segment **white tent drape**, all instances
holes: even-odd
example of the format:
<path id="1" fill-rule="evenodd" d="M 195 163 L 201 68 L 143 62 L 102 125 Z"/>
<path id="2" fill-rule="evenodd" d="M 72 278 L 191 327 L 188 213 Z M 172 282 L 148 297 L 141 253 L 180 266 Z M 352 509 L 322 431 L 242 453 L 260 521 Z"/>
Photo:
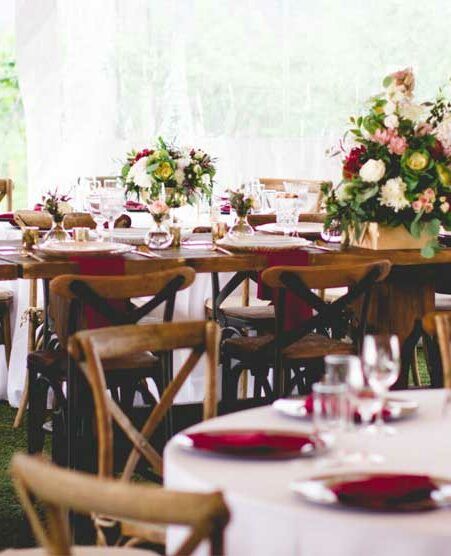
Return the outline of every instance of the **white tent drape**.
<path id="1" fill-rule="evenodd" d="M 340 3 L 333 0 L 164 0 L 16 0 L 17 52 L 21 87 L 26 111 L 30 195 L 35 198 L 43 188 L 73 183 L 78 175 L 103 175 L 117 171 L 128 149 L 144 147 L 158 134 L 207 148 L 218 158 L 218 180 L 223 186 L 253 176 L 337 178 L 337 164 L 325 157 L 325 149 L 336 142 L 348 118 L 369 95 L 377 90 L 386 71 L 412 64 L 419 73 L 420 94 L 432 94 L 451 73 L 451 58 L 441 55 L 451 47 L 451 35 L 443 35 L 439 27 L 451 17 L 451 4 L 446 0 L 431 0 L 426 7 L 407 0 L 349 0 Z"/>

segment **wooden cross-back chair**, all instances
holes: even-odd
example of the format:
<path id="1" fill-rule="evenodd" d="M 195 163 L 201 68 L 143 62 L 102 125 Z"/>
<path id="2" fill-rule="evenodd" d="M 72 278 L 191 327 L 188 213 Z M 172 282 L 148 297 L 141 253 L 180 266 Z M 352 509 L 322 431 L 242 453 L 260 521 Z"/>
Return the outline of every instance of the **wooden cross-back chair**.
<path id="1" fill-rule="evenodd" d="M 171 408 L 175 397 L 204 353 L 207 357 L 205 372 L 205 394 L 203 406 L 203 418 L 208 419 L 214 417 L 217 411 L 216 378 L 218 360 L 219 326 L 213 321 L 187 321 L 136 326 L 125 326 L 78 332 L 70 340 L 69 349 L 72 356 L 84 373 L 91 388 L 95 408 L 98 444 L 98 468 L 100 476 L 112 476 L 114 471 L 113 450 L 113 420 L 120 427 L 130 440 L 133 446 L 121 476 L 122 481 L 129 481 L 142 455 L 156 473 L 162 475 L 162 458 L 150 443 L 150 439 L 159 424 Z M 109 396 L 107 391 L 108 371 L 104 364 L 105 358 L 125 358 L 144 351 L 157 352 L 168 352 L 191 347 L 189 356 L 166 387 L 157 405 L 153 408 L 140 432 L 135 428 L 114 399 Z"/>
<path id="2" fill-rule="evenodd" d="M 67 516 L 69 510 L 90 515 L 108 514 L 117 518 L 149 523 L 156 523 L 188 526 L 190 531 L 174 554 L 178 556 L 191 554 L 203 540 L 209 541 L 211 556 L 224 554 L 224 531 L 230 518 L 228 509 L 220 492 L 204 493 L 194 493 L 157 489 L 141 484 L 125 484 L 119 481 L 97 477 L 59 468 L 36 457 L 17 454 L 12 459 L 11 472 L 18 496 L 27 515 L 36 539 L 43 548 L 8 550 L 2 554 L 14 556 L 69 556 L 74 553 L 79 556 L 116 554 L 120 556 L 137 556 L 156 555 L 153 551 L 124 547 L 111 548 L 90 546 L 77 546 L 73 552 Z M 46 509 L 46 526 L 42 522 L 31 499 L 37 499 Z"/>
<path id="3" fill-rule="evenodd" d="M 430 373 L 431 383 L 432 387 L 443 387 L 451 390 L 451 311 L 436 311 L 428 313 L 423 317 L 422 322 L 423 329 L 427 336 L 423 335 L 424 348 L 429 360 L 428 368 Z M 438 344 L 438 354 L 436 343 L 431 341 L 434 338 Z"/>
<path id="4" fill-rule="evenodd" d="M 69 429 L 70 443 L 75 446 L 75 426 L 70 416 L 75 410 L 79 385 L 77 372 L 70 363 L 66 349 L 69 336 L 87 327 L 86 309 L 95 310 L 109 326 L 136 323 L 160 306 L 165 303 L 163 320 L 172 321 L 177 292 L 191 286 L 195 277 L 195 271 L 187 266 L 167 270 L 140 275 L 103 276 L 66 275 L 55 278 L 50 284 L 50 312 L 60 348 L 34 352 L 28 356 L 29 411 L 28 432 L 29 451 L 33 453 L 42 450 L 44 438 L 43 428 L 48 390 L 53 389 L 56 401 L 54 414 L 62 428 L 63 435 Z M 149 353 L 131 354 L 125 359 L 111 357 L 105 364 L 109 372 L 109 385 L 112 395 L 125 407 L 132 407 L 135 390 L 140 392 L 147 403 L 154 402 L 143 379 L 151 377 L 161 394 L 167 379 L 163 371 L 161 359 Z M 141 307 L 135 307 L 129 299 L 154 296 Z M 66 407 L 63 385 L 69 379 L 69 408 Z M 171 370 L 169 361 L 166 370 Z M 119 300 L 120 306 L 113 305 Z M 75 457 L 76 451 L 70 450 Z"/>
<path id="5" fill-rule="evenodd" d="M 12 211 L 13 201 L 13 192 L 14 184 L 12 179 L 6 178 L 0 178 L 0 203 L 6 196 L 7 207 L 7 211 Z"/>
<path id="6" fill-rule="evenodd" d="M 322 199 L 322 186 L 324 182 L 320 180 L 298 179 L 288 178 L 290 179 L 278 178 L 259 178 L 260 183 L 262 183 L 265 188 L 278 191 L 285 191 L 284 183 L 293 184 L 301 184 L 308 187 L 308 193 L 316 196 L 315 204 L 313 204 L 311 212 L 316 213 L 320 211 Z"/>
<path id="7" fill-rule="evenodd" d="M 275 333 L 256 337 L 241 337 L 226 339 L 222 344 L 223 364 L 223 393 L 226 397 L 225 402 L 235 400 L 238 377 L 244 369 L 251 369 L 256 377 L 254 396 L 258 398 L 263 390 L 268 400 L 283 395 L 289 395 L 296 385 L 300 393 L 308 392 L 313 381 L 318 380 L 323 370 L 323 360 L 326 355 L 356 353 L 365 332 L 371 289 L 374 284 L 385 279 L 391 268 L 389 260 L 355 264 L 337 264 L 309 267 L 278 266 L 267 269 L 262 274 L 263 284 L 279 290 L 276 308 Z M 285 294 L 288 289 L 314 310 L 315 314 L 304 322 L 299 329 L 284 331 L 285 309 Z M 354 318 L 350 308 L 357 300 L 360 304 L 358 323 L 354 327 L 352 344 L 339 340 Z M 349 290 L 331 302 L 325 301 L 311 290 L 345 287 Z M 274 389 L 269 385 L 268 376 L 271 366 L 274 370 Z M 238 360 L 233 367 L 232 360 Z"/>

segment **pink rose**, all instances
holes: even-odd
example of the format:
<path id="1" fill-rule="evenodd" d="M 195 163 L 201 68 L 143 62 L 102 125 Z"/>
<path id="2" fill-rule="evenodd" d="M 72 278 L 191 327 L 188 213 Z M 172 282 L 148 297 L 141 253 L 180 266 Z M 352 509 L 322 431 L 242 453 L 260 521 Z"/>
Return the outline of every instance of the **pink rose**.
<path id="1" fill-rule="evenodd" d="M 433 211 L 433 204 L 431 203 L 427 203 L 424 208 L 425 213 L 429 213 Z"/>
<path id="2" fill-rule="evenodd" d="M 412 203 L 412 210 L 413 208 L 414 212 L 419 213 L 422 209 L 423 205 L 421 201 L 419 200 L 417 200 Z"/>
<path id="3" fill-rule="evenodd" d="M 435 193 L 433 189 L 431 188 L 427 188 L 423 193 L 424 198 L 428 201 L 435 201 Z"/>
<path id="4" fill-rule="evenodd" d="M 374 141 L 382 145 L 386 145 L 390 142 L 393 137 L 393 132 L 390 130 L 386 129 L 378 128 L 374 134 L 372 138 Z"/>
<path id="5" fill-rule="evenodd" d="M 390 140 L 388 147 L 388 149 L 391 154 L 402 155 L 406 150 L 408 145 L 406 139 L 403 137 L 397 136 L 393 136 Z"/>
<path id="6" fill-rule="evenodd" d="M 432 133 L 433 129 L 432 125 L 429 123 L 424 122 L 420 124 L 419 124 L 415 131 L 415 135 L 420 137 L 428 134 Z"/>

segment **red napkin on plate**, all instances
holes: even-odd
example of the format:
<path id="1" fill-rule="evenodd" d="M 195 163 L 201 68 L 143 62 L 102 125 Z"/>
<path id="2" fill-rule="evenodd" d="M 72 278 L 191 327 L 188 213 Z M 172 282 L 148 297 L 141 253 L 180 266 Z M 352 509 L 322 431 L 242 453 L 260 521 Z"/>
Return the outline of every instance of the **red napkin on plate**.
<path id="1" fill-rule="evenodd" d="M 231 431 L 229 432 L 219 432 L 191 433 L 186 435 L 193 443 L 193 447 L 203 450 L 222 452 L 241 452 L 264 451 L 268 452 L 289 451 L 297 451 L 302 449 L 305 445 L 314 443 L 311 437 L 307 435 L 295 435 L 271 433 L 260 431 Z"/>
<path id="2" fill-rule="evenodd" d="M 0 221 L 14 222 L 14 214 L 15 213 L 11 212 L 0 213 Z"/>
<path id="3" fill-rule="evenodd" d="M 393 474 L 376 474 L 364 479 L 349 481 L 336 484 L 330 488 L 341 502 L 348 505 L 378 508 L 382 508 L 397 504 L 419 502 L 429 498 L 432 491 L 437 489 L 437 485 L 427 475 Z"/>
<path id="4" fill-rule="evenodd" d="M 68 259 L 78 264 L 80 275 L 112 276 L 117 275 L 123 275 L 125 272 L 125 261 L 123 257 L 119 256 L 93 257 L 73 256 Z M 90 306 L 85 306 L 85 312 L 86 324 L 88 329 L 92 329 L 111 326 L 111 322 L 107 318 L 100 314 Z M 109 305 L 119 310 L 125 311 L 126 305 L 124 300 L 108 300 Z"/>
<path id="5" fill-rule="evenodd" d="M 299 328 L 305 320 L 309 319 L 312 315 L 312 309 L 296 295 L 290 291 L 286 291 L 285 300 L 285 313 L 284 330 L 288 331 L 294 329 Z M 307 266 L 309 263 L 309 256 L 306 251 L 298 250 L 276 251 L 265 251 L 263 250 L 258 252 L 266 254 L 268 262 L 267 268 L 278 266 Z M 269 288 L 264 285 L 261 279 L 261 274 L 259 272 L 257 297 L 260 299 L 270 299 L 276 306 L 278 301 L 278 290 Z"/>
<path id="6" fill-rule="evenodd" d="M 313 395 L 311 394 L 305 397 L 304 406 L 308 414 L 313 414 Z M 391 413 L 389 409 L 384 407 L 383 411 L 383 415 L 382 415 L 385 422 L 391 418 Z M 354 420 L 357 424 L 361 422 L 361 417 L 358 411 L 355 411 L 354 416 Z M 374 421 L 375 417 L 373 417 Z"/>
<path id="7" fill-rule="evenodd" d="M 127 200 L 129 201 L 126 201 L 125 206 L 126 210 L 131 211 L 138 211 L 142 212 L 147 211 L 147 208 L 145 204 L 131 200 Z"/>

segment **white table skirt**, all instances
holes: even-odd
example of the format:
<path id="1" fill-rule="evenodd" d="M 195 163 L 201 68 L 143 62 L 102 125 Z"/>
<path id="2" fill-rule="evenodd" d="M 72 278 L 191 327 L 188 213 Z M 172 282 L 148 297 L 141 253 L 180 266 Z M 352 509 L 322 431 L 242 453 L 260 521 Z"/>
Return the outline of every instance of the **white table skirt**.
<path id="1" fill-rule="evenodd" d="M 451 511 L 447 510 L 410 514 L 382 514 L 342 509 L 330 509 L 306 503 L 288 489 L 292 480 L 346 468 L 319 467 L 319 459 L 300 459 L 285 461 L 251 461 L 187 452 L 171 441 L 165 449 L 164 458 L 165 486 L 172 489 L 199 491 L 223 490 L 232 518 L 226 533 L 226 554 L 237 556 L 263 555 L 343 556 L 385 556 L 392 553 L 401 556 L 450 555 L 451 537 Z M 451 410 L 446 418 L 442 418 L 443 390 L 398 393 L 396 395 L 418 400 L 421 406 L 416 417 L 397 423 L 398 435 L 377 439 L 377 451 L 386 456 L 386 464 L 373 466 L 371 470 L 411 471 L 451 478 Z M 198 425 L 192 430 L 259 427 L 296 430 L 311 430 L 311 424 L 277 414 L 270 406 L 227 415 Z M 169 536 L 169 553 L 174 549 L 181 537 L 181 530 L 172 527 Z M 367 435 L 346 435 L 345 445 L 358 439 L 359 443 L 376 442 Z"/>

